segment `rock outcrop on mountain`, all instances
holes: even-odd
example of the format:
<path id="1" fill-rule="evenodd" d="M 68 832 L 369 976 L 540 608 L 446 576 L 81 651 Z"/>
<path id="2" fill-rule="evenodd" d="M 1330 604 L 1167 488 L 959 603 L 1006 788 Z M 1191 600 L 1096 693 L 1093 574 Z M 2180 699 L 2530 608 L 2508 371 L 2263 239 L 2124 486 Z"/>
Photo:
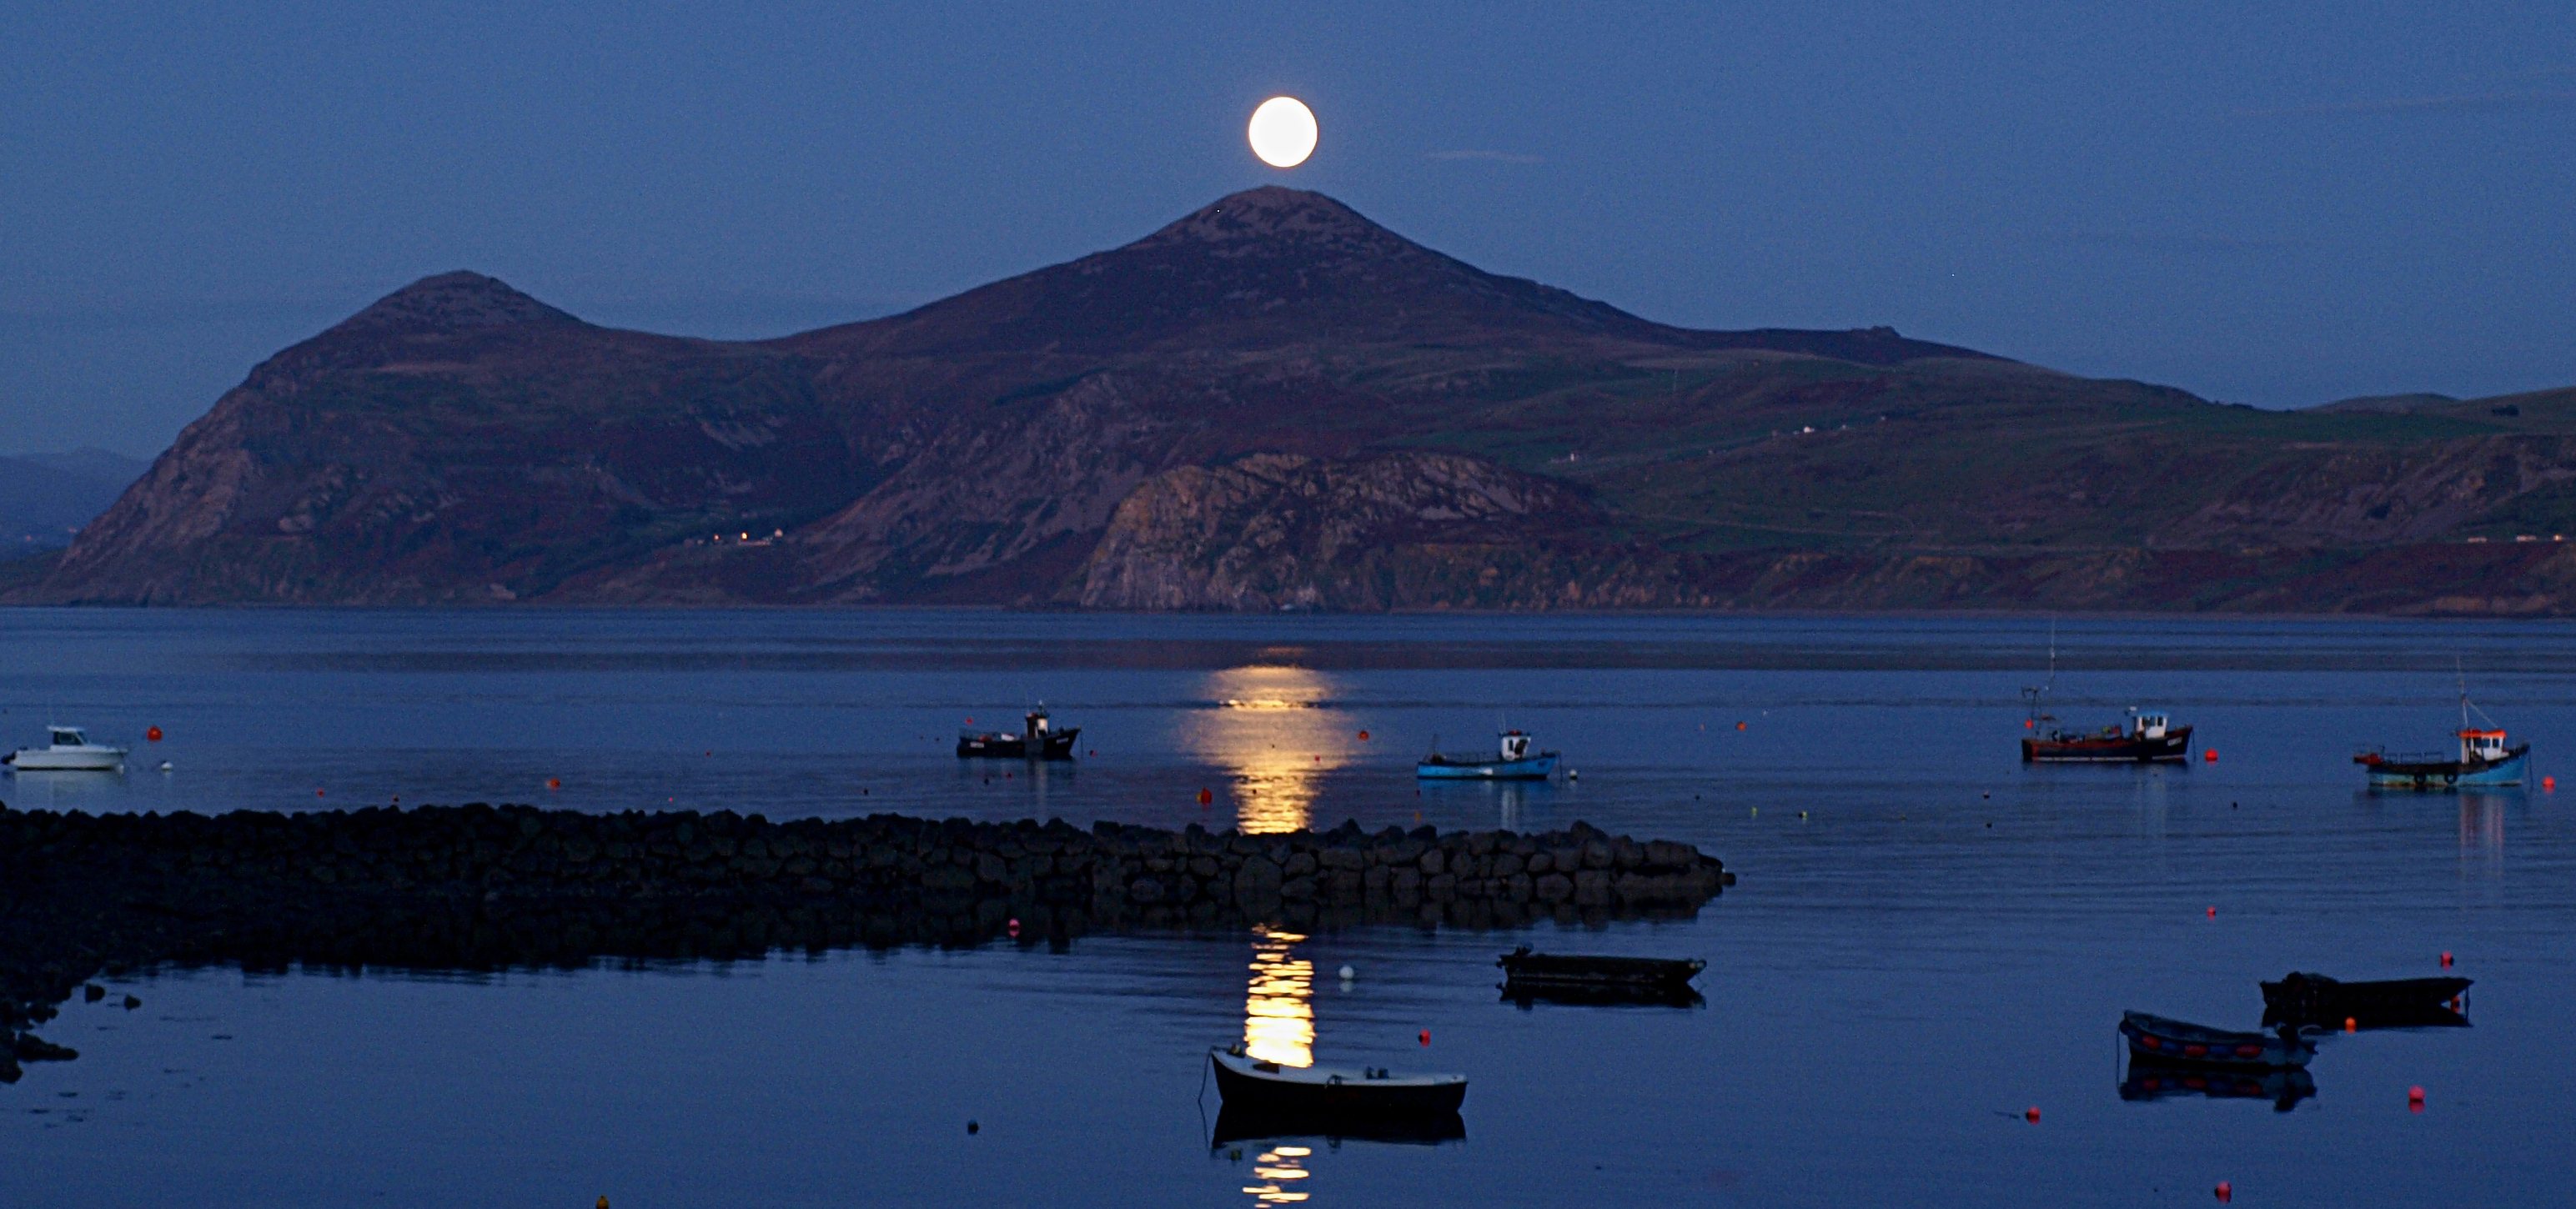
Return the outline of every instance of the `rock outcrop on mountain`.
<path id="1" fill-rule="evenodd" d="M 656 604 L 960 603 L 1132 609 L 1699 608 L 2211 608 L 2538 613 L 2576 611 L 2561 534 L 2576 532 L 2576 391 L 2484 400 L 2397 396 L 2297 413 L 2262 413 L 2133 382 L 2085 380 L 1888 330 L 1701 332 L 1662 325 L 1539 283 L 1491 274 L 1406 240 L 1321 195 L 1265 187 L 1223 199 L 1132 244 L 982 287 L 901 315 L 757 343 L 698 340 L 600 328 L 473 272 L 426 278 L 256 367 L 58 557 L 0 565 L 6 600 L 73 603 Z"/>

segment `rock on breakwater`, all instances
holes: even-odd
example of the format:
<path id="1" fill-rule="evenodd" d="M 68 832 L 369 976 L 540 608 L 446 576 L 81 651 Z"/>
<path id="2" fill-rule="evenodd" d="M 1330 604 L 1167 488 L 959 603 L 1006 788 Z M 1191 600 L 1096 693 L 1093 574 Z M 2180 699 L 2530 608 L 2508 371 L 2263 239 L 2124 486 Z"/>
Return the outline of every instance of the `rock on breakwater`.
<path id="1" fill-rule="evenodd" d="M 17 1077 L 16 1060 L 65 1056 L 29 1034 L 94 974 L 170 962 L 318 963 L 439 968 L 576 965 L 598 957 L 750 957 L 774 948 L 979 942 L 1007 935 L 1038 944 L 1108 928 L 1233 928 L 1269 921 L 1300 928 L 1397 921 L 1474 928 L 1693 912 L 1728 880 L 1719 862 L 1687 845 L 1609 835 L 1583 824 L 1542 835 L 1421 828 L 1246 835 L 1101 823 L 1086 831 L 1057 820 L 1000 824 L 894 816 L 773 823 L 756 814 L 677 812 L 603 815 L 479 805 L 298 813 L 101 815 L 0 810 L 0 1082 Z"/>

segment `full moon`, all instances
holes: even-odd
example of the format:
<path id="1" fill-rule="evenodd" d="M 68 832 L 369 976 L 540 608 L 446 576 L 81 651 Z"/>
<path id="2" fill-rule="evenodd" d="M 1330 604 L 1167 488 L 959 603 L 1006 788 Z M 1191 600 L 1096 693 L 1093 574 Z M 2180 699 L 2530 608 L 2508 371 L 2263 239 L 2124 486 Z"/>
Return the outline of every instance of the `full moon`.
<path id="1" fill-rule="evenodd" d="M 1256 109 L 1249 122 L 1248 137 L 1252 149 L 1263 162 L 1278 168 L 1292 168 L 1305 161 L 1315 149 L 1318 133 L 1316 120 L 1307 106 L 1292 97 L 1281 96 L 1268 99 Z"/>

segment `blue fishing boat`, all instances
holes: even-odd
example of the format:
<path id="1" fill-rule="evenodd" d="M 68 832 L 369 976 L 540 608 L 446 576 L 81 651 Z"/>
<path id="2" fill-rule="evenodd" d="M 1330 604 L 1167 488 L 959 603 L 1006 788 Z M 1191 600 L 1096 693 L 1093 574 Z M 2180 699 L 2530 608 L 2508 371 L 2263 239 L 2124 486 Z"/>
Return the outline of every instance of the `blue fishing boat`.
<path id="1" fill-rule="evenodd" d="M 1486 758 L 1442 754 L 1435 749 L 1417 764 L 1417 777 L 1428 779 L 1543 780 L 1553 774 L 1561 754 L 1554 751 L 1531 752 L 1531 736 L 1514 728 L 1498 735 L 1498 757 Z"/>
<path id="2" fill-rule="evenodd" d="M 2456 758 L 2445 759 L 2441 753 L 2391 755 L 2376 747 L 2354 755 L 2354 762 L 2366 768 L 2370 786 L 2422 790 L 2444 790 L 2465 787 L 2520 786 L 2525 780 L 2530 744 L 2507 746 L 2507 732 L 2477 711 L 2488 727 L 2472 726 L 2469 717 L 2473 709 L 2463 687 L 2461 695 L 2461 727 L 2454 733 L 2458 744 Z"/>

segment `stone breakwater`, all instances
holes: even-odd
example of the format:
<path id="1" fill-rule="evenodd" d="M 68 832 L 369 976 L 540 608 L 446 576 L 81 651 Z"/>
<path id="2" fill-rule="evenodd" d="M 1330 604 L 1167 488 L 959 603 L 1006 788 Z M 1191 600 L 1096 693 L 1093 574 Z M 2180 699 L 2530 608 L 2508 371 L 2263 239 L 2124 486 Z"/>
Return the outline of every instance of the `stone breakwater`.
<path id="1" fill-rule="evenodd" d="M 1101 823 L 1086 831 L 1057 820 L 1000 824 L 894 816 L 782 822 L 724 812 L 598 814 L 479 805 L 343 812 L 123 815 L 0 811 L 0 1083 L 18 1077 L 17 1061 L 70 1057 L 31 1033 L 90 978 L 166 962 L 470 968 L 581 964 L 600 957 L 751 958 L 774 949 L 913 944 L 1062 943 L 1087 932 L 1127 928 L 1239 928 L 1266 922 L 1301 929 L 1383 922 L 1474 928 L 1691 914 L 1733 877 L 1690 845 L 1609 835 L 1583 824 L 1547 833 L 1342 828 L 1254 835 Z"/>

